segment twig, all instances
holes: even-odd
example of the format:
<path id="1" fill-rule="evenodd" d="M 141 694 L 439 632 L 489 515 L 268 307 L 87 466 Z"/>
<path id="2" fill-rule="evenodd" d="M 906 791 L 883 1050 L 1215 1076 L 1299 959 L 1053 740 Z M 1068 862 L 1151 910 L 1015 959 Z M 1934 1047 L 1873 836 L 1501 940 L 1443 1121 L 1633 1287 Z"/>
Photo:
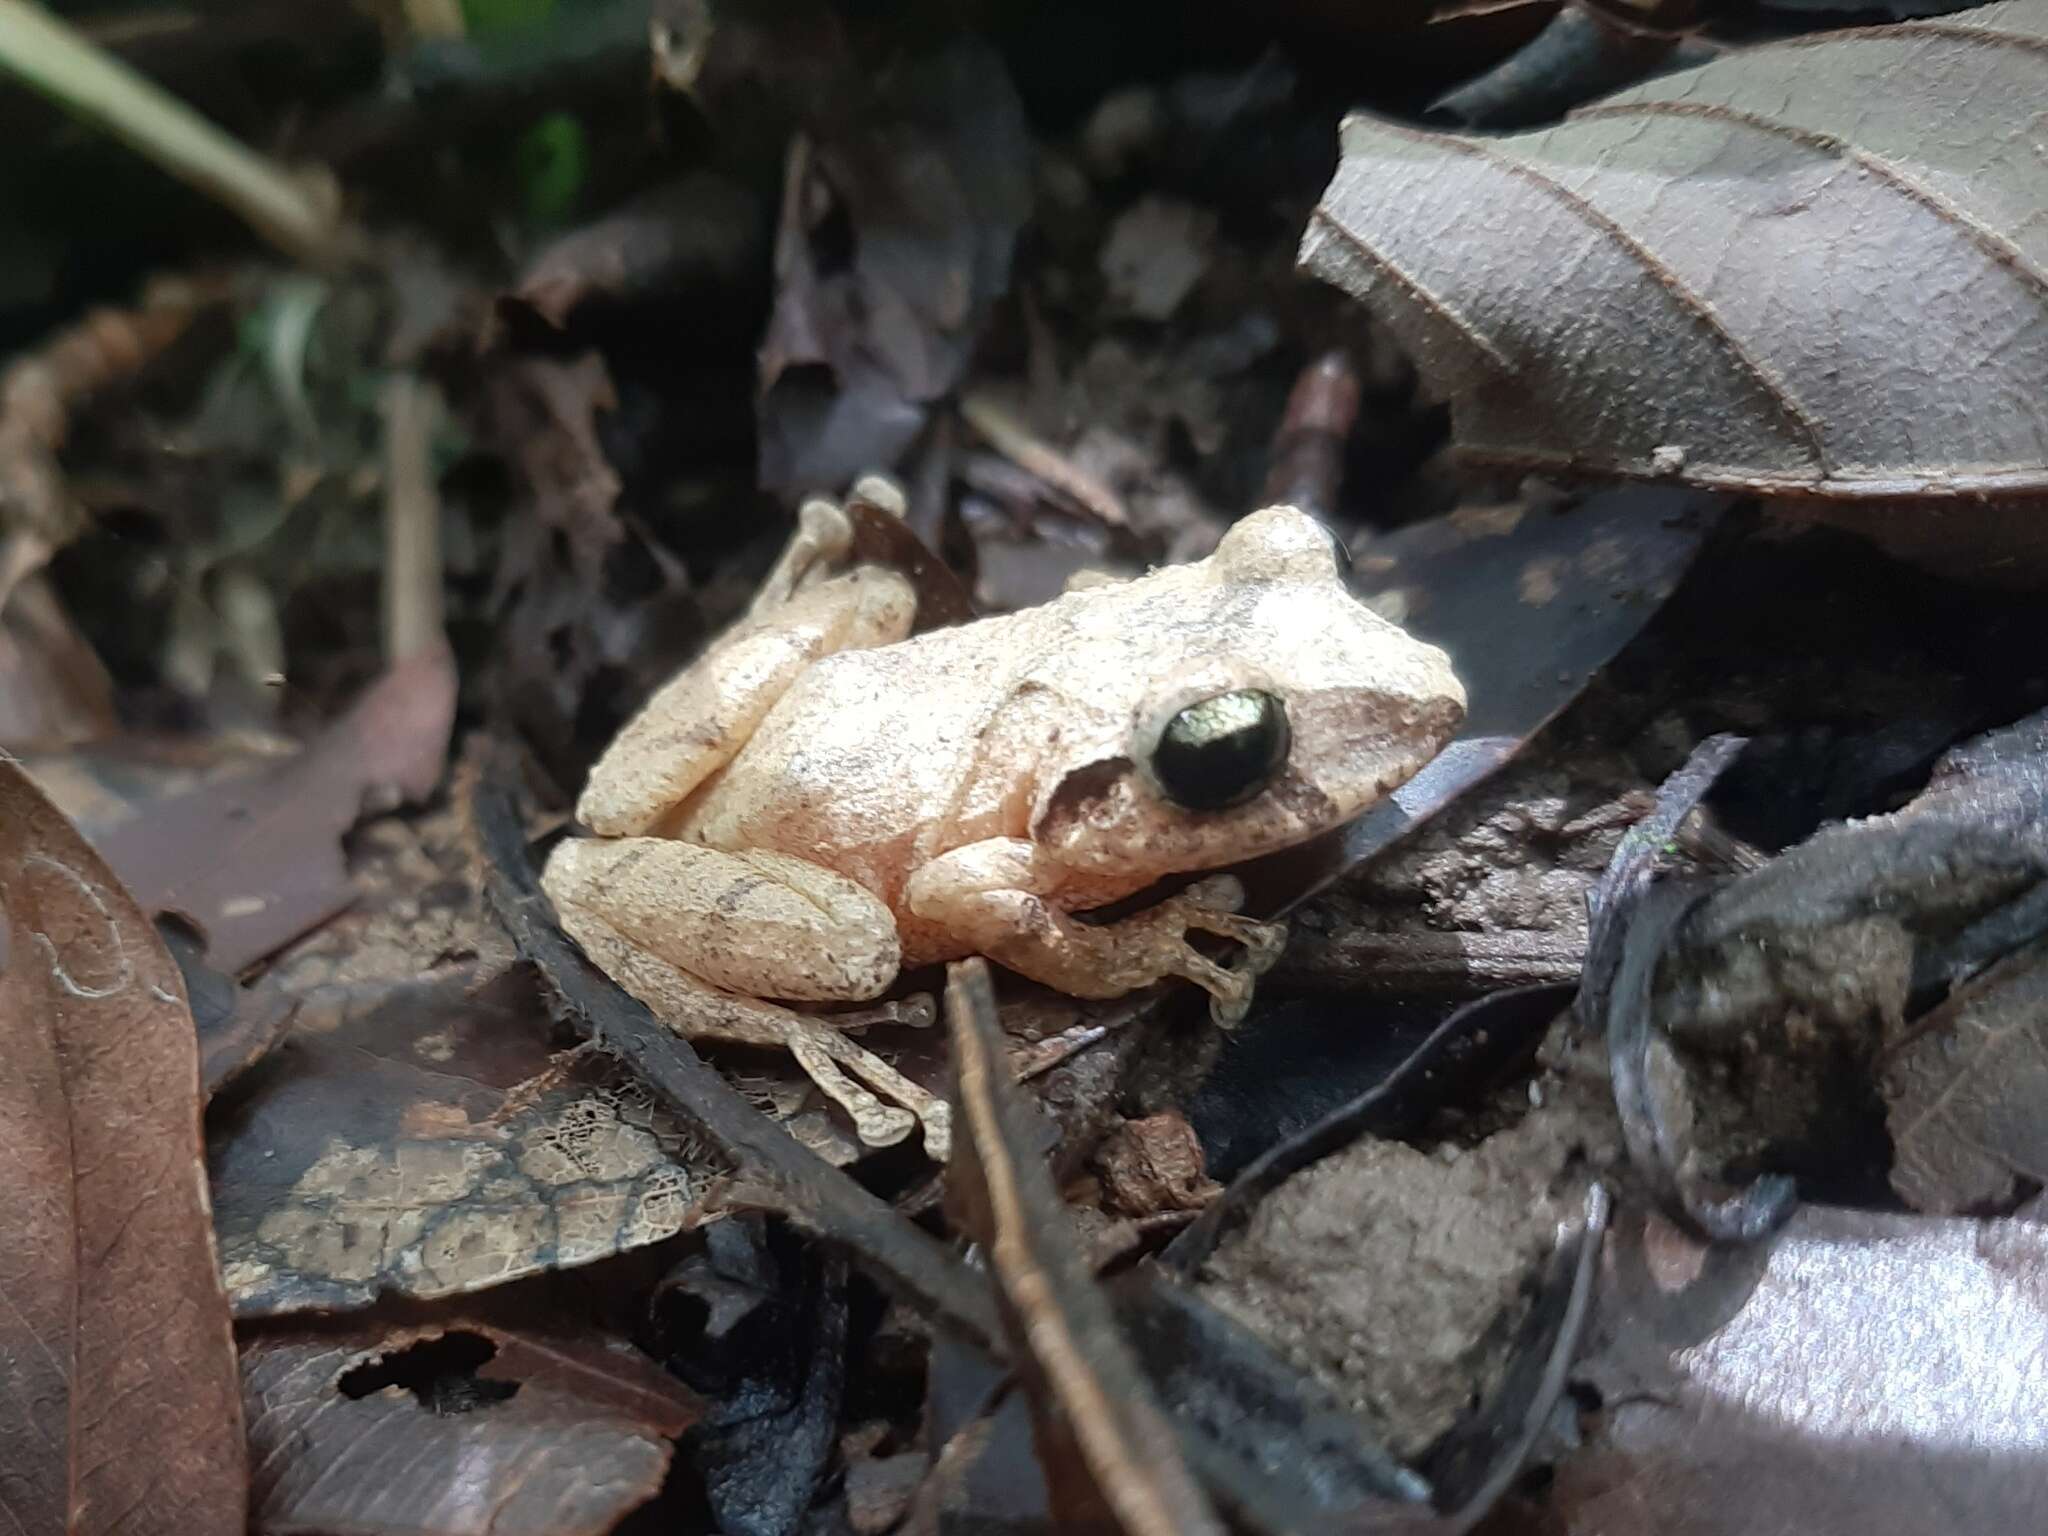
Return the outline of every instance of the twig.
<path id="1" fill-rule="evenodd" d="M 1036 436 L 1003 405 L 987 393 L 975 392 L 963 396 L 957 404 L 960 417 L 998 452 L 1111 527 L 1127 527 L 1130 520 L 1121 500 L 1109 486 Z"/>
<path id="2" fill-rule="evenodd" d="M 181 180 L 221 202 L 294 259 L 314 266 L 333 262 L 342 247 L 338 200 L 331 186 L 316 190 L 308 179 L 292 175 L 229 136 L 191 109 L 27 0 L 0 0 L 0 67 L 20 76 L 27 84 L 109 132 Z"/>
<path id="3" fill-rule="evenodd" d="M 95 393 L 139 371 L 176 340 L 203 306 L 226 295 L 224 282 L 157 277 L 133 307 L 95 309 L 0 368 L 0 535 L 8 542 L 0 555 L 0 608 L 12 584 L 37 567 L 81 530 L 82 516 L 66 491 L 59 457 L 75 410 Z"/>
<path id="4" fill-rule="evenodd" d="M 430 461 L 430 442 L 440 403 L 432 385 L 401 371 L 390 378 L 382 394 L 385 458 L 385 561 L 383 587 L 383 613 L 386 662 L 392 665 L 443 643 L 442 570 L 439 536 L 439 504 Z"/>
<path id="5" fill-rule="evenodd" d="M 1045 1162 L 1033 1154 L 1028 1115 L 1012 1078 L 986 962 L 974 958 L 950 966 L 945 1009 L 958 1076 L 957 1106 L 964 1135 L 948 1172 L 949 1198 L 988 1251 L 991 1272 L 1005 1302 L 1004 1320 L 1013 1355 L 1028 1384 L 1037 1446 L 1056 1528 L 1113 1532 L 1121 1536 L 1221 1536 L 1224 1529 L 1187 1467 L 1170 1418 L 1161 1410 L 1115 1324 L 1113 1312 L 1068 1236 L 1068 1216 Z"/>

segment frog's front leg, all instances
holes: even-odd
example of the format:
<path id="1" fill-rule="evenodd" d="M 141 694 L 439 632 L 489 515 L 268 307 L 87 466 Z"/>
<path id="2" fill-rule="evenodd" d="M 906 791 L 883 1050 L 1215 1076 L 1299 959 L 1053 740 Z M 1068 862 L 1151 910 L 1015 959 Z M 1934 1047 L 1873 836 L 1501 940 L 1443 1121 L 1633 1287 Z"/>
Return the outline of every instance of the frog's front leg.
<path id="1" fill-rule="evenodd" d="M 915 616 L 916 599 L 909 581 L 897 572 L 862 566 L 842 575 L 800 588 L 776 606 L 771 619 L 754 619 L 720 641 L 659 691 L 621 731 L 592 770 L 577 807 L 578 818 L 595 832 L 622 837 L 652 830 L 694 790 L 736 755 L 804 668 L 832 653 L 887 644 L 909 635 Z"/>
<path id="2" fill-rule="evenodd" d="M 556 847 L 541 879 L 564 928 L 602 970 L 684 1036 L 787 1049 L 825 1094 L 847 1111 L 865 1144 L 893 1145 L 922 1121 L 927 1152 L 941 1162 L 949 1150 L 949 1107 L 823 1021 L 757 1000 L 758 995 L 807 1000 L 867 1000 L 883 992 L 895 978 L 901 952 L 893 916 L 880 900 L 851 880 L 804 860 L 769 852 L 729 853 L 666 838 L 572 839 Z M 886 1105 L 852 1079 L 856 1077 L 902 1108 Z"/>
<path id="3" fill-rule="evenodd" d="M 1272 965 L 1285 941 L 1285 926 L 1239 916 L 1243 888 L 1232 876 L 1212 876 L 1123 921 L 1086 924 L 1061 911 L 1051 899 L 1072 877 L 1028 840 L 999 838 L 971 844 L 938 857 L 913 872 L 905 896 L 913 915 L 942 928 L 965 950 L 985 955 L 1028 977 L 1078 997 L 1116 997 L 1170 975 L 1193 981 L 1212 994 L 1212 1014 L 1220 1023 L 1235 1023 L 1248 1011 L 1256 976 Z M 1186 938 L 1190 931 L 1212 933 L 1243 944 L 1247 961 L 1241 969 L 1223 966 L 1194 948 Z"/>

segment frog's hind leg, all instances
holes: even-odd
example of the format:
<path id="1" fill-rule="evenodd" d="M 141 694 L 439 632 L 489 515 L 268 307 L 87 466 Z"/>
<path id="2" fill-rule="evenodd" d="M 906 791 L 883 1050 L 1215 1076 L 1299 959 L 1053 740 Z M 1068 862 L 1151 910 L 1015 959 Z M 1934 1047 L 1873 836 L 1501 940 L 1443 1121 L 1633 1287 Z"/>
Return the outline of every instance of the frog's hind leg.
<path id="1" fill-rule="evenodd" d="M 943 1162 L 949 1149 L 949 1107 L 874 1054 L 821 1021 L 743 994 L 758 992 L 813 999 L 867 999 L 885 989 L 895 976 L 899 948 L 892 916 L 881 902 L 851 880 L 808 862 L 772 853 L 730 854 L 671 839 L 574 839 L 557 847 L 542 878 L 564 928 L 594 963 L 683 1036 L 787 1050 L 824 1093 L 847 1112 L 864 1144 L 893 1145 L 922 1122 L 927 1153 Z M 886 1105 L 855 1078 L 895 1102 Z"/>
<path id="2" fill-rule="evenodd" d="M 729 852 L 667 837 L 574 838 L 557 845 L 541 881 L 568 926 L 570 913 L 586 914 L 623 939 L 713 986 L 736 994 L 802 1001 L 868 1001 L 888 990 L 898 971 L 902 949 L 889 906 L 857 882 L 813 862 L 771 851 Z"/>

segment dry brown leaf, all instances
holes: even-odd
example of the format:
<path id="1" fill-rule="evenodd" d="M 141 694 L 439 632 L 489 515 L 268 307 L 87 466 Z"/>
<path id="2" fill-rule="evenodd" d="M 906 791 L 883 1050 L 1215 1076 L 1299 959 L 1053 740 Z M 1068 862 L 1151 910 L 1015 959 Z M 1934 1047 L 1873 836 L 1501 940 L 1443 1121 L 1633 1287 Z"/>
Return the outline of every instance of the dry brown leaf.
<path id="1" fill-rule="evenodd" d="M 251 1531 L 259 1536 L 340 1531 L 391 1536 L 598 1536 L 660 1490 L 676 1437 L 700 1415 L 695 1397 L 630 1346 L 598 1336 L 555 1338 L 464 1318 L 430 1325 L 340 1336 L 312 1331 L 261 1336 L 242 1353 L 242 1384 L 254 1458 Z"/>
<path id="2" fill-rule="evenodd" d="M 2041 1110 L 2048 1097 L 2048 948 L 2037 946 L 2000 963 L 1922 1022 L 1915 1038 L 1886 1064 L 1883 1086 L 1896 1154 L 1890 1181 L 1902 1198 L 1919 1210 L 1945 1213 L 1978 1210 L 2008 1203 L 2017 1188 L 2048 1184 L 2048 1118 Z"/>
<path id="3" fill-rule="evenodd" d="M 339 840 L 374 801 L 396 797 L 422 799 L 439 781 L 454 715 L 456 681 L 452 657 L 438 649 L 399 662 L 291 761 L 272 771 L 216 782 L 151 807 L 100 837 L 102 852 L 150 916 L 172 913 L 187 919 L 206 939 L 206 961 L 222 971 L 237 972 L 346 907 L 354 896 Z"/>
<path id="4" fill-rule="evenodd" d="M 1303 239 L 1302 260 L 1313 272 L 1367 302 L 1399 335 L 1434 389 L 1452 400 L 1457 439 L 1471 456 L 1532 468 L 1680 479 L 1697 485 L 1838 498 L 2048 490 L 2048 426 L 2034 404 L 2048 364 L 2048 158 L 2040 154 L 2037 104 L 2048 92 L 2048 0 L 2009 0 L 1950 17 L 1811 37 L 1754 49 L 1608 97 L 1548 130 L 1493 139 L 1429 133 L 1358 115 L 1345 122 L 1343 160 Z"/>
<path id="5" fill-rule="evenodd" d="M 244 1523 L 246 1469 L 227 1305 L 216 1266 L 203 1168 L 196 1038 L 177 969 L 148 920 L 97 856 L 12 760 L 0 756 L 0 1063 L 0 1406 L 0 1511 L 10 1529 L 36 1536 L 59 1533 L 240 1533 Z"/>

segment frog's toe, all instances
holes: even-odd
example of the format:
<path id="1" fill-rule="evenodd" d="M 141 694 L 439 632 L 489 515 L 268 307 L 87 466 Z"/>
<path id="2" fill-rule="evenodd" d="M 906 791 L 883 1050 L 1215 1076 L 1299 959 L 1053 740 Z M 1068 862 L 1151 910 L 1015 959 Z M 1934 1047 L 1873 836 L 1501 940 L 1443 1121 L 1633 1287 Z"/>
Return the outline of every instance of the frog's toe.
<path id="1" fill-rule="evenodd" d="M 871 1097 L 865 1105 L 842 1104 L 853 1120 L 856 1132 L 863 1144 L 873 1147 L 893 1146 L 905 1140 L 919 1124 L 918 1118 L 908 1110 L 884 1104 Z"/>
<path id="2" fill-rule="evenodd" d="M 950 1159 L 951 1120 L 950 1105 L 940 1101 L 925 1108 L 921 1117 L 924 1127 L 924 1148 L 927 1156 L 933 1163 L 944 1164 Z"/>
<path id="3" fill-rule="evenodd" d="M 1253 990 L 1248 986 L 1240 993 L 1232 995 L 1211 994 L 1210 1013 L 1213 1024 L 1227 1030 L 1243 1022 L 1249 1013 L 1253 996 Z"/>

